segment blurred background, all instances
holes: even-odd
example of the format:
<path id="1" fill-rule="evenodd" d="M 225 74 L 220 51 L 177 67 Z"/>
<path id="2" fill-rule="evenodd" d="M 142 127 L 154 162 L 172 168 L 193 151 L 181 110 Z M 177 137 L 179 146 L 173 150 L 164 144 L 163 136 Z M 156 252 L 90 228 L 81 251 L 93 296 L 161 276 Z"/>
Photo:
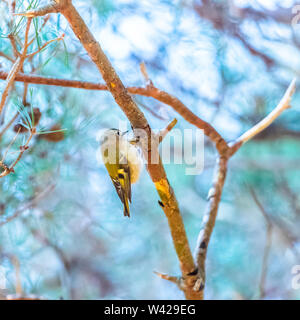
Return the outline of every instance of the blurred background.
<path id="1" fill-rule="evenodd" d="M 20 291 L 20 282 L 24 294 L 34 294 L 49 299 L 183 299 L 183 294 L 173 284 L 158 278 L 152 271 L 178 275 L 180 270 L 165 216 L 157 203 L 158 195 L 145 169 L 139 182 L 134 186 L 130 220 L 123 217 L 123 208 L 105 169 L 96 159 L 98 130 L 109 127 L 117 127 L 120 120 L 127 120 L 108 92 L 35 85 L 14 84 L 0 129 L 0 143 L 2 156 L 16 132 L 20 118 L 18 106 L 36 108 L 41 115 L 38 127 L 43 131 L 62 129 L 66 130 L 34 137 L 29 148 L 15 168 L 15 172 L 0 180 L 0 264 L 5 272 L 6 289 L 0 291 L 2 296 Z M 200 117 L 209 122 L 230 142 L 269 113 L 277 104 L 292 78 L 300 74 L 300 28 L 294 8 L 297 2 L 286 0 L 251 1 L 167 0 L 73 0 L 74 4 L 100 43 L 126 86 L 144 86 L 145 82 L 139 70 L 139 63 L 145 62 L 149 75 L 156 86 L 176 96 Z M 279 117 L 274 124 L 240 149 L 230 161 L 228 174 L 216 224 L 208 251 L 206 299 L 299 299 L 300 291 L 292 288 L 292 267 L 300 264 L 300 151 L 300 95 L 297 91 L 292 100 L 292 108 Z M 34 51 L 44 43 L 65 33 L 64 41 L 54 42 L 24 65 L 24 72 L 51 77 L 103 82 L 99 73 L 61 15 L 53 14 L 45 24 L 44 18 L 35 19 L 31 34 L 37 37 L 30 50 Z M 186 165 L 170 164 L 165 166 L 179 203 L 192 250 L 195 246 L 206 202 L 206 196 L 211 184 L 216 153 L 212 144 L 205 138 L 204 169 L 198 176 L 185 175 Z M 23 41 L 26 21 L 19 17 L 12 17 L 8 2 L 1 0 L 0 8 L 0 71 L 10 71 L 14 54 L 8 34 L 14 34 L 18 49 Z M 162 129 L 175 117 L 179 120 L 176 129 L 194 128 L 168 106 L 149 98 L 134 96 L 153 128 Z M 11 164 L 28 133 L 22 131 L 8 153 L 7 162 Z M 21 12 L 46 2 L 17 0 L 15 11 Z M 9 129 L 4 130 L 11 119 L 15 120 Z M 0 91 L 4 86 L 4 81 L 0 79 Z"/>

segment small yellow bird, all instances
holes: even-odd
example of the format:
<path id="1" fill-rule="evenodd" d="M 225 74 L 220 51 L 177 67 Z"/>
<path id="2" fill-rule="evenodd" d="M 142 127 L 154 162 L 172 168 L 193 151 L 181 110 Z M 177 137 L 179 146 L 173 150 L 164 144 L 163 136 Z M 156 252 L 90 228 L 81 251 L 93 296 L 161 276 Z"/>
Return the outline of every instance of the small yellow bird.
<path id="1" fill-rule="evenodd" d="M 138 181 L 142 167 L 142 163 L 140 155 L 137 148 L 127 140 L 124 136 L 125 133 L 121 133 L 118 129 L 108 129 L 103 134 L 100 141 L 102 158 L 106 168 L 120 198 L 124 206 L 124 216 L 130 217 L 129 201 L 131 204 L 131 184 L 132 184 Z"/>

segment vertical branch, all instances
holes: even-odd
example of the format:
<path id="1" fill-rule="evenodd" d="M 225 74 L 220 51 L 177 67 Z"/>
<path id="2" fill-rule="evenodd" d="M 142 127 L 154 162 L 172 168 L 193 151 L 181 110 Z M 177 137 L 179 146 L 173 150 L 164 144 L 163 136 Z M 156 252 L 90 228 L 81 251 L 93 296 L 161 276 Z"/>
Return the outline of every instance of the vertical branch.
<path id="1" fill-rule="evenodd" d="M 1 141 L 4 134 L 10 127 L 14 122 L 17 118 L 18 117 L 18 113 L 16 113 L 9 121 L 4 127 L 1 131 L 0 134 L 0 141 Z"/>
<path id="2" fill-rule="evenodd" d="M 259 296 L 262 300 L 265 296 L 265 286 L 268 269 L 268 261 L 270 253 L 272 242 L 273 224 L 267 213 L 265 209 L 259 200 L 253 188 L 250 188 L 250 192 L 256 204 L 260 211 L 263 216 L 266 223 L 266 237 L 264 249 L 263 253 L 263 257 L 261 270 L 261 274 L 259 284 Z"/>
<path id="3" fill-rule="evenodd" d="M 266 279 L 268 271 L 268 261 L 269 259 L 272 242 L 272 238 L 273 228 L 272 223 L 268 222 L 267 223 L 266 237 L 265 244 L 263 255 L 262 265 L 261 270 L 261 274 L 259 286 L 259 293 L 260 299 L 262 299 L 266 296 L 265 287 Z"/>
<path id="4" fill-rule="evenodd" d="M 16 295 L 20 295 L 21 296 L 23 291 L 22 288 L 21 274 L 20 267 L 20 263 L 19 259 L 15 256 L 12 257 L 12 262 L 15 268 L 16 280 Z"/>
<path id="5" fill-rule="evenodd" d="M 207 252 L 208 245 L 213 231 L 216 219 L 220 201 L 226 177 L 227 171 L 227 166 L 228 158 L 220 155 L 217 159 L 213 179 L 213 184 L 208 194 L 208 202 L 207 206 L 206 211 L 203 217 L 201 229 L 198 237 L 195 255 L 197 260 L 198 272 L 199 278 L 196 284 L 199 288 L 199 290 L 203 290 L 205 283 L 205 264 Z"/>

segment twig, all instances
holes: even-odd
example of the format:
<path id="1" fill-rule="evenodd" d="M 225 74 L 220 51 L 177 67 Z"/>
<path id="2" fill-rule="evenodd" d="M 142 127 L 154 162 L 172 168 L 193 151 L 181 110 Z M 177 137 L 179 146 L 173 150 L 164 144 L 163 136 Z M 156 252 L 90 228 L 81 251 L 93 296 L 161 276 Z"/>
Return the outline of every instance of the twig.
<path id="1" fill-rule="evenodd" d="M 20 55 L 19 50 L 18 52 L 17 46 L 14 35 L 12 33 L 8 35 L 9 41 L 10 39 L 11 46 L 12 46 L 15 58 L 18 58 Z"/>
<path id="2" fill-rule="evenodd" d="M 15 81 L 40 85 L 59 86 L 66 87 L 83 89 L 90 90 L 99 90 L 104 91 L 108 90 L 107 86 L 104 84 L 96 83 L 85 81 L 72 80 L 66 79 L 52 78 L 41 76 L 33 75 L 29 74 L 19 73 L 16 76 Z M 5 70 L 0 70 L 0 79 L 4 80 L 7 78 L 8 74 Z M 131 88 L 127 87 L 128 91 L 131 93 Z"/>
<path id="3" fill-rule="evenodd" d="M 14 13 L 14 15 L 19 16 L 24 16 L 28 18 L 38 17 L 39 16 L 43 16 L 50 13 L 54 13 L 59 11 L 60 7 L 60 2 L 64 2 L 62 1 L 56 0 L 58 1 L 52 1 L 48 4 L 44 6 L 40 7 L 36 9 L 21 13 Z"/>
<path id="4" fill-rule="evenodd" d="M 10 71 L 7 77 L 5 87 L 3 91 L 0 103 L 0 114 L 1 114 L 7 98 L 10 89 L 14 82 L 16 76 L 19 72 L 22 67 L 23 64 L 26 57 L 28 46 L 28 39 L 29 31 L 31 23 L 32 18 L 28 18 L 25 34 L 25 38 L 23 51 L 20 57 L 17 58 Z"/>
<path id="5" fill-rule="evenodd" d="M 247 131 L 236 140 L 236 143 L 241 143 L 243 144 L 251 139 L 262 131 L 266 128 L 278 118 L 283 111 L 289 108 L 290 108 L 290 101 L 292 96 L 295 91 L 296 81 L 296 79 L 293 79 L 290 84 L 283 97 L 279 103 L 273 111 L 256 125 Z"/>
<path id="6" fill-rule="evenodd" d="M 3 57 L 13 63 L 14 61 L 15 60 L 8 55 L 1 51 L 0 52 L 0 56 Z"/>
<path id="7" fill-rule="evenodd" d="M 64 34 L 62 35 L 61 36 L 54 39 L 52 39 L 43 44 L 39 49 L 34 52 L 27 55 L 26 58 L 31 58 L 35 55 L 42 51 L 44 49 L 50 44 L 54 42 L 63 40 L 64 36 Z"/>
<path id="8" fill-rule="evenodd" d="M 159 143 L 161 143 L 166 136 L 174 127 L 177 123 L 177 119 L 175 117 L 168 125 L 165 129 L 160 131 L 158 134 L 159 139 Z"/>
<path id="9" fill-rule="evenodd" d="M 279 184 L 277 181 L 276 184 L 278 189 L 280 189 L 289 201 L 292 208 L 297 215 L 300 215 L 300 206 L 298 202 L 298 191 L 292 189 L 284 178 L 283 175 L 280 175 L 280 179 Z"/>
<path id="10" fill-rule="evenodd" d="M 16 160 L 9 166 L 7 166 L 4 162 L 0 161 L 0 166 L 4 169 L 0 175 L 0 178 L 2 178 L 13 172 L 14 172 L 14 168 L 18 162 L 19 162 L 22 157 L 24 153 L 29 147 L 28 148 L 29 143 L 34 135 L 36 134 L 36 129 L 35 127 L 30 130 L 30 134 L 25 144 L 20 147 L 19 155 L 18 156 Z M 16 138 L 20 131 L 20 128 L 17 134 L 10 144 L 9 147 Z M 8 150 L 7 150 L 5 154 L 6 157 L 6 154 Z"/>
<path id="11" fill-rule="evenodd" d="M 14 162 L 9 168 L 10 171 L 14 171 L 13 170 L 16 165 L 20 160 L 22 156 L 24 153 L 28 148 L 29 143 L 33 137 L 36 133 L 36 128 L 32 128 L 30 131 L 30 135 L 25 144 L 25 145 L 22 146 L 21 145 L 19 154 L 17 158 Z M 1 178 L 1 174 L 0 176 Z"/>
<path id="12" fill-rule="evenodd" d="M 258 198 L 253 188 L 250 188 L 250 192 L 256 204 L 263 216 L 265 220 L 267 229 L 266 232 L 266 237 L 262 263 L 260 280 L 259 285 L 259 294 L 261 300 L 265 297 L 265 286 L 268 269 L 268 261 L 270 253 L 272 242 L 273 225 L 266 211 L 261 203 Z"/>
<path id="13" fill-rule="evenodd" d="M 197 116 L 191 111 L 176 97 L 153 86 L 146 87 L 127 87 L 128 93 L 136 95 L 140 95 L 153 98 L 172 107 L 177 112 L 187 121 L 200 129 L 204 130 L 204 134 L 210 138 L 215 144 L 220 153 L 228 150 L 228 146 L 226 142 L 213 126 L 208 123 Z M 59 86 L 77 88 L 91 90 L 109 90 L 105 84 L 100 84 L 91 82 L 62 79 L 42 77 L 42 76 L 19 74 L 16 77 L 16 81 L 37 84 Z M 0 79 L 4 79 L 7 74 L 6 72 L 0 70 Z"/>
<path id="14" fill-rule="evenodd" d="M 5 160 L 7 154 L 11 146 L 16 140 L 20 132 L 21 128 L 20 127 L 17 133 L 13 139 L 11 141 L 6 149 L 6 150 L 0 162 L 1 163 L 3 163 Z"/>
<path id="15" fill-rule="evenodd" d="M 146 86 L 153 86 L 153 82 L 152 81 L 149 77 L 146 67 L 145 63 L 143 62 L 141 63 L 140 64 L 140 70 L 143 76 L 146 81 Z"/>
<path id="16" fill-rule="evenodd" d="M 5 126 L 1 131 L 0 134 L 0 142 L 4 134 L 8 129 L 14 122 L 17 118 L 18 117 L 18 113 L 16 113 L 12 118 Z"/>
<path id="17" fill-rule="evenodd" d="M 22 287 L 21 276 L 20 267 L 20 263 L 19 259 L 15 256 L 12 257 L 12 262 L 14 266 L 15 270 L 16 278 L 16 295 L 22 295 Z"/>
<path id="18" fill-rule="evenodd" d="M 5 257 L 8 259 L 9 259 L 15 270 L 16 283 L 15 285 L 16 295 L 22 295 L 22 286 L 21 279 L 20 266 L 20 262 L 17 256 L 13 254 L 9 253 L 2 253 L 0 256 L 0 258 L 2 258 L 1 256 Z"/>
<path id="19" fill-rule="evenodd" d="M 28 84 L 26 83 L 24 83 L 23 93 L 22 102 L 23 106 L 26 106 L 27 104 L 27 98 L 28 88 Z"/>
<path id="20" fill-rule="evenodd" d="M 11 30 L 13 29 L 14 22 L 14 18 L 13 14 L 15 13 L 16 3 L 16 1 L 12 0 L 14 1 L 9 1 L 9 12 L 10 18 L 8 24 L 8 25 L 10 29 Z M 8 40 L 9 38 L 13 51 L 15 60 L 16 59 L 20 56 L 19 50 L 18 52 L 15 36 L 11 31 L 8 36 Z"/>
<path id="21" fill-rule="evenodd" d="M 43 198 L 50 192 L 54 189 L 55 185 L 53 184 L 51 184 L 51 185 L 47 187 L 41 192 L 36 195 L 24 205 L 21 205 L 14 213 L 14 214 L 7 218 L 6 219 L 5 221 L 0 222 L 0 227 L 10 222 L 16 218 L 23 212 L 26 210 L 30 209 L 33 206 L 39 201 Z"/>
<path id="22" fill-rule="evenodd" d="M 178 285 L 179 281 L 180 283 L 180 278 L 175 276 L 172 276 L 165 274 L 160 273 L 156 271 L 154 271 L 155 274 L 162 279 L 172 282 Z"/>
<path id="23" fill-rule="evenodd" d="M 140 101 L 139 102 L 136 98 L 135 101 L 139 106 L 140 106 L 149 112 L 155 117 L 158 119 L 166 121 L 167 120 L 168 120 L 167 118 L 160 115 L 155 111 L 157 110 L 153 110 L 153 109 L 149 107 L 145 104 Z M 127 87 L 128 92 L 130 92 L 130 89 Z"/>

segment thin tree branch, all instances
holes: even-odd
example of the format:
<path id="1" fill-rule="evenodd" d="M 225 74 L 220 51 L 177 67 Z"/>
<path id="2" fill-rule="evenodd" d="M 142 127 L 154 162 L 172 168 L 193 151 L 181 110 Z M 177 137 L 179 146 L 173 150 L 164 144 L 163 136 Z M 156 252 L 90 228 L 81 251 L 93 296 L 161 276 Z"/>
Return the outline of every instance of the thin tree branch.
<path id="1" fill-rule="evenodd" d="M 14 15 L 19 16 L 24 16 L 28 18 L 32 18 L 46 15 L 52 13 L 58 13 L 61 7 L 60 2 L 64 2 L 59 0 L 58 0 L 56 1 L 50 1 L 50 3 L 44 6 L 40 7 L 36 9 L 21 13 L 14 13 Z"/>
<path id="2" fill-rule="evenodd" d="M 153 98 L 172 107 L 177 112 L 187 121 L 200 129 L 204 130 L 204 134 L 210 138 L 215 144 L 220 153 L 228 150 L 228 145 L 222 136 L 208 123 L 197 116 L 191 111 L 176 97 L 153 86 L 148 86 L 146 87 L 127 87 L 128 93 L 136 95 L 140 95 Z M 19 73 L 16 77 L 16 81 L 17 81 L 35 84 L 59 86 L 77 88 L 91 90 L 109 90 L 107 86 L 103 84 L 94 83 L 92 82 L 51 78 L 44 77 Z M 6 72 L 0 70 L 0 79 L 5 79 L 7 74 Z"/>
<path id="3" fill-rule="evenodd" d="M 2 178 L 13 172 L 14 172 L 14 168 L 18 162 L 19 162 L 23 155 L 25 151 L 29 148 L 28 146 L 31 140 L 36 133 L 36 129 L 35 127 L 30 130 L 30 134 L 25 144 L 20 147 L 19 155 L 18 156 L 16 160 L 9 166 L 7 166 L 4 162 L 0 161 L 0 167 L 4 168 L 4 169 L 0 175 L 0 178 Z M 20 128 L 17 134 L 17 136 L 20 131 Z"/>
<path id="4" fill-rule="evenodd" d="M 16 295 L 20 295 L 21 296 L 23 292 L 21 279 L 20 262 L 16 255 L 12 257 L 12 262 L 14 266 L 15 270 L 16 278 Z"/>
<path id="5" fill-rule="evenodd" d="M 43 44 L 39 49 L 34 52 L 27 55 L 26 58 L 31 58 L 40 52 L 44 49 L 50 44 L 54 42 L 63 40 L 64 36 L 64 34 L 61 35 L 61 36 L 54 39 L 52 39 Z"/>
<path id="6" fill-rule="evenodd" d="M 14 82 L 16 76 L 22 68 L 24 61 L 26 57 L 28 46 L 28 41 L 29 31 L 31 23 L 31 19 L 30 17 L 27 21 L 26 29 L 25 34 L 25 38 L 23 51 L 20 57 L 17 58 L 10 71 L 7 77 L 5 86 L 1 97 L 0 106 L 0 114 L 1 114 L 5 104 L 10 89 Z"/>
<path id="7" fill-rule="evenodd" d="M 149 107 L 145 104 L 140 101 L 139 101 L 136 99 L 135 98 L 136 103 L 143 108 L 149 112 L 155 117 L 158 119 L 166 121 L 167 120 L 169 120 L 166 117 L 162 116 L 157 113 L 157 110 L 154 110 L 150 107 Z M 129 88 L 127 87 L 128 92 L 129 92 Z"/>
<path id="8" fill-rule="evenodd" d="M 172 282 L 178 285 L 179 281 L 180 283 L 180 278 L 176 276 L 172 276 L 165 274 L 159 273 L 161 272 L 154 271 L 155 274 L 162 279 Z"/>
<path id="9" fill-rule="evenodd" d="M 265 286 L 268 269 L 268 261 L 270 253 L 272 242 L 273 225 L 272 222 L 263 206 L 259 200 L 253 188 L 250 188 L 250 192 L 256 204 L 263 216 L 265 220 L 266 224 L 266 229 L 267 227 L 266 233 L 265 248 L 264 246 L 263 256 L 259 286 L 259 294 L 260 300 L 264 298 L 266 294 L 265 290 Z"/>
<path id="10" fill-rule="evenodd" d="M 208 245 L 213 231 L 216 219 L 223 189 L 226 177 L 227 171 L 227 166 L 228 158 L 224 156 L 220 156 L 217 158 L 213 180 L 213 185 L 209 191 L 207 199 L 208 203 L 202 220 L 202 224 L 200 232 L 198 237 L 196 249 L 195 254 L 197 261 L 199 280 L 198 282 L 199 290 L 203 290 L 205 285 L 205 281 L 206 277 L 205 272 L 205 264 L 207 252 Z"/>
<path id="11" fill-rule="evenodd" d="M 160 144 L 167 135 L 174 127 L 177 123 L 177 119 L 173 119 L 172 122 L 170 122 L 166 128 L 162 130 L 158 133 L 159 141 Z"/>
<path id="12" fill-rule="evenodd" d="M 9 1 L 8 5 L 9 7 L 9 12 L 10 18 L 8 22 L 8 27 L 9 25 L 10 30 L 13 30 L 14 26 L 14 18 L 13 14 L 15 13 L 16 3 L 16 1 Z M 18 52 L 15 36 L 11 31 L 10 33 L 8 36 L 8 38 L 11 44 L 13 51 L 15 60 L 16 59 L 20 56 L 19 50 Z"/>
<path id="13" fill-rule="evenodd" d="M 11 141 L 6 149 L 6 150 L 0 162 L 1 163 L 3 163 L 5 160 L 7 154 L 9 150 L 12 145 L 16 140 L 20 132 L 21 128 L 19 128 L 18 131 L 15 136 Z"/>
<path id="14" fill-rule="evenodd" d="M 257 124 L 253 127 L 247 131 L 236 140 L 236 143 L 241 143 L 243 144 L 251 139 L 262 131 L 275 121 L 280 115 L 283 111 L 289 108 L 290 108 L 290 101 L 292 96 L 295 91 L 296 83 L 296 79 L 293 79 L 290 84 L 284 95 L 279 103 L 273 111 Z"/>
<path id="15" fill-rule="evenodd" d="M 18 156 L 16 160 L 14 162 L 9 168 L 10 171 L 13 171 L 16 165 L 20 160 L 24 153 L 28 148 L 29 143 L 33 137 L 36 133 L 36 128 L 32 128 L 30 131 L 30 134 L 25 144 L 20 147 L 20 151 Z"/>
<path id="16" fill-rule="evenodd" d="M 83 89 L 90 90 L 97 90 L 104 91 L 108 90 L 107 86 L 104 84 L 97 83 L 84 81 L 73 80 L 54 78 L 50 78 L 42 76 L 33 75 L 29 74 L 19 73 L 18 74 L 15 79 L 15 81 L 34 84 L 40 85 L 59 86 L 66 87 Z M 7 78 L 8 74 L 5 70 L 0 70 L 0 79 L 4 80 Z M 127 87 L 128 91 L 132 91 L 130 87 Z"/>
<path id="17" fill-rule="evenodd" d="M 19 50 L 18 52 L 17 46 L 14 35 L 12 33 L 8 35 L 9 41 L 10 39 L 11 46 L 12 46 L 15 58 L 18 58 L 20 55 Z"/>
<path id="18" fill-rule="evenodd" d="M 17 118 L 18 117 L 18 113 L 16 113 L 12 118 L 5 126 L 1 131 L 0 134 L 0 142 L 4 134 L 14 122 Z"/>
<path id="19" fill-rule="evenodd" d="M 223 137 L 219 134 L 215 128 L 207 122 L 203 120 L 197 116 L 188 108 L 176 97 L 168 93 L 153 86 L 149 86 L 145 88 L 135 87 L 130 88 L 129 92 L 133 94 L 143 95 L 144 96 L 151 97 L 170 106 L 177 112 L 187 121 L 198 128 L 204 131 L 204 134 L 215 144 L 218 151 L 220 153 L 224 152 L 228 150 L 228 146 L 226 142 Z"/>
<path id="20" fill-rule="evenodd" d="M 25 211 L 29 209 L 33 206 L 39 201 L 44 198 L 47 194 L 53 190 L 55 186 L 56 185 L 52 184 L 51 185 L 47 187 L 41 192 L 36 195 L 25 204 L 21 205 L 14 213 L 14 214 L 7 218 L 6 219 L 6 220 L 0 222 L 0 227 L 10 222 L 16 218 Z M 3 213 L 1 213 L 1 216 L 3 216 Z"/>
<path id="21" fill-rule="evenodd" d="M 0 51 L 0 57 L 3 57 L 13 63 L 14 63 L 14 59 L 12 58 L 8 55 L 3 52 Z"/>
<path id="22" fill-rule="evenodd" d="M 140 64 L 140 70 L 146 82 L 146 86 L 153 86 L 153 82 L 152 81 L 149 77 L 146 66 L 144 62 L 143 62 L 141 63 Z"/>

